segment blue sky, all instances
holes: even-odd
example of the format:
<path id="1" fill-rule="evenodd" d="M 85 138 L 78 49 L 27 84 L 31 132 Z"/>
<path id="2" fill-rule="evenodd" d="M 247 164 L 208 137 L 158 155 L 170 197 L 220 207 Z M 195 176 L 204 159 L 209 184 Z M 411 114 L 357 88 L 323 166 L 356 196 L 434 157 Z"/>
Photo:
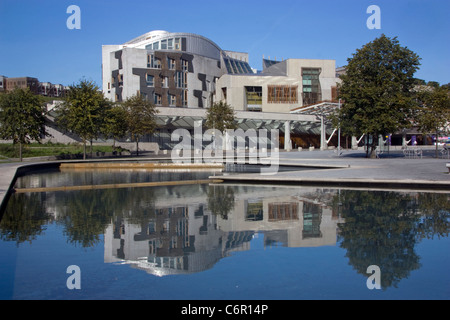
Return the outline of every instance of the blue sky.
<path id="1" fill-rule="evenodd" d="M 337 66 L 343 66 L 356 50 L 384 33 L 390 37 L 397 36 L 402 46 L 406 46 L 422 58 L 420 69 L 415 76 L 428 81 L 437 81 L 443 84 L 450 82 L 450 0 L 319 0 L 315 1 L 293 0 L 222 0 L 147 1 L 133 0 L 125 1 L 109 0 L 0 0 L 0 74 L 9 77 L 27 76 L 36 77 L 41 81 L 70 85 L 84 78 L 95 81 L 101 88 L 101 46 L 108 44 L 121 44 L 151 30 L 166 30 L 172 32 L 187 32 L 199 34 L 212 40 L 225 50 L 248 52 L 251 66 L 260 70 L 263 55 L 275 59 L 300 58 L 335 59 Z M 378 5 L 381 10 L 381 30 L 369 30 L 365 23 L 370 16 L 365 12 L 370 5 Z M 71 15 L 65 12 L 72 3 L 81 8 L 81 30 L 69 30 L 65 22 Z"/>

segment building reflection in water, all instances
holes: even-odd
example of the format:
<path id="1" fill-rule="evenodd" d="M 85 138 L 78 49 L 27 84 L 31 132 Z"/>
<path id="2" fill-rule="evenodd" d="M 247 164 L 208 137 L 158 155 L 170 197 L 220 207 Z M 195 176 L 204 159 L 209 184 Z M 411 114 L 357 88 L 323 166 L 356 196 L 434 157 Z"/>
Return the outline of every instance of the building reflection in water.
<path id="1" fill-rule="evenodd" d="M 105 262 L 127 264 L 155 275 L 160 276 L 201 272 L 210 268 L 221 259 L 235 251 L 245 251 L 250 249 L 250 241 L 258 234 L 264 236 L 264 246 L 312 247 L 336 245 L 338 223 L 342 222 L 337 213 L 328 205 L 337 191 L 333 190 L 310 188 L 293 189 L 289 188 L 255 188 L 243 186 L 219 186 L 208 186 L 218 189 L 208 193 L 200 189 L 190 189 L 190 195 L 181 199 L 155 194 L 154 213 L 145 224 L 133 222 L 126 218 L 118 217 L 107 227 L 105 234 Z M 224 188 L 230 188 L 234 204 L 229 207 L 229 214 L 215 214 L 211 200 L 223 201 L 219 198 L 207 199 L 207 194 L 213 196 L 222 195 Z"/>

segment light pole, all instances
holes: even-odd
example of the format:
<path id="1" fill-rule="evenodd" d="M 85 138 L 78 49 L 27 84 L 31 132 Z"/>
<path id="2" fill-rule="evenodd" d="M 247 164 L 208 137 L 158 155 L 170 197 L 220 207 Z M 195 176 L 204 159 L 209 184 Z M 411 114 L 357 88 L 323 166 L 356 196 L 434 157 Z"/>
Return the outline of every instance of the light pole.
<path id="1" fill-rule="evenodd" d="M 338 158 L 340 155 L 340 148 L 341 150 L 340 144 L 341 130 L 340 125 L 339 123 L 338 132 Z M 339 103 L 338 108 L 340 113 L 341 103 L 341 99 L 339 99 Z"/>

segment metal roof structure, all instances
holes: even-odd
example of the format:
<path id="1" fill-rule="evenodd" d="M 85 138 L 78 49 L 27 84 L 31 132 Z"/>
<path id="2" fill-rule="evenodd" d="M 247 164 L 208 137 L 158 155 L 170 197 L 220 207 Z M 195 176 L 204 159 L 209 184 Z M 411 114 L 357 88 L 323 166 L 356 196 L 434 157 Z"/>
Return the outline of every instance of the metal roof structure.
<path id="1" fill-rule="evenodd" d="M 293 114 L 314 115 L 318 116 L 322 116 L 322 115 L 326 117 L 330 115 L 335 112 L 336 109 L 339 108 L 340 104 L 339 102 L 333 101 L 322 101 L 315 104 L 303 106 L 298 108 L 293 109 L 290 113 Z"/>

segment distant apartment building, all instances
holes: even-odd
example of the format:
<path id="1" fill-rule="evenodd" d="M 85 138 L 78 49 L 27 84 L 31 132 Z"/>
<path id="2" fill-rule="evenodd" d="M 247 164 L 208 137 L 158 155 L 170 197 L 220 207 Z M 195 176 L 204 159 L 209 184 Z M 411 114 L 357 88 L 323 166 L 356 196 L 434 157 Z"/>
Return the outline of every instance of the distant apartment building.
<path id="1" fill-rule="evenodd" d="M 39 90 L 38 94 L 43 96 L 52 97 L 63 97 L 68 89 L 69 88 L 60 84 L 54 84 L 47 82 L 41 82 L 39 86 Z"/>
<path id="2" fill-rule="evenodd" d="M 23 89 L 27 88 L 35 94 L 50 97 L 63 97 L 69 88 L 60 84 L 53 84 L 49 82 L 39 82 L 38 78 L 28 77 L 20 77 L 8 78 L 4 76 L 0 76 L 0 91 L 11 91 L 17 88 Z"/>
<path id="3" fill-rule="evenodd" d="M 2 75 L 0 75 L 0 92 L 2 92 L 6 90 L 6 80 L 8 78 Z"/>
<path id="4" fill-rule="evenodd" d="M 39 81 L 37 78 L 29 77 L 17 77 L 13 78 L 7 78 L 6 85 L 6 89 L 7 91 L 11 91 L 17 88 L 23 89 L 28 88 L 32 92 L 36 94 L 40 93 L 39 92 Z"/>

